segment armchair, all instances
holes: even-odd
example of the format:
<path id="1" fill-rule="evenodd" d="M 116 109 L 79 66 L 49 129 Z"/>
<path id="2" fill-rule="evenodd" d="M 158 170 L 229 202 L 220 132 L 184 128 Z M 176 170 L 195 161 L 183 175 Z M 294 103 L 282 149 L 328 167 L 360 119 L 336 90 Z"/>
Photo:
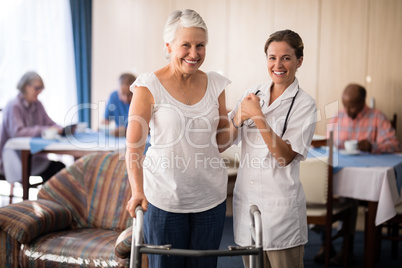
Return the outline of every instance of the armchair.
<path id="1" fill-rule="evenodd" d="M 131 195 L 126 169 L 125 161 L 119 158 L 119 153 L 96 153 L 85 156 L 77 161 L 71 166 L 62 170 L 44 184 L 38 195 L 38 201 L 25 201 L 0 208 L 0 267 L 128 267 L 131 242 L 131 230 L 132 220 L 125 207 Z"/>

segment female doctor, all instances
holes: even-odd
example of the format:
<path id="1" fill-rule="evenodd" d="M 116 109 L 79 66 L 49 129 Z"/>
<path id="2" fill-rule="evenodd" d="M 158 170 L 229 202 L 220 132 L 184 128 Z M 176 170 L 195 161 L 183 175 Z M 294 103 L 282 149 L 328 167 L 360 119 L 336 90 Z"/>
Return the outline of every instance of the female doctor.
<path id="1" fill-rule="evenodd" d="M 241 142 L 241 160 L 234 191 L 233 205 L 234 209 L 234 224 L 235 242 L 241 246 L 250 245 L 250 222 L 249 209 L 252 204 L 257 205 L 262 213 L 263 229 L 264 267 L 303 267 L 304 246 L 307 242 L 306 202 L 304 192 L 299 177 L 299 162 L 305 159 L 315 130 L 316 114 L 316 104 L 312 97 L 300 88 L 295 74 L 298 68 L 302 65 L 304 45 L 299 35 L 291 30 L 283 30 L 271 34 L 265 44 L 264 51 L 267 57 L 267 66 L 271 81 L 251 88 L 246 92 L 236 106 L 234 110 L 229 113 L 229 121 L 225 131 L 220 132 L 218 136 L 221 151 L 233 144 Z M 244 257 L 244 264 L 248 268 L 248 260 Z"/>

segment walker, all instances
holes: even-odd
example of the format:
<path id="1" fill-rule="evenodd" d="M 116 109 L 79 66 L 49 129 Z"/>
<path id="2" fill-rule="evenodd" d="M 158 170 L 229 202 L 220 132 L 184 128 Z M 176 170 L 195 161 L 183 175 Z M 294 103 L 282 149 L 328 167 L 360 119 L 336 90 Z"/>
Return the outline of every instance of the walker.
<path id="1" fill-rule="evenodd" d="M 256 205 L 252 205 L 250 208 L 250 214 L 252 223 L 250 227 L 252 245 L 243 247 L 237 246 L 229 246 L 227 250 L 202 250 L 180 249 L 173 249 L 171 245 L 149 245 L 143 243 L 143 217 L 144 213 L 142 207 L 138 206 L 135 211 L 136 217 L 133 221 L 133 231 L 131 247 L 130 264 L 130 268 L 141 268 L 142 254 L 153 254 L 168 255 L 192 257 L 232 256 L 250 255 L 250 268 L 263 268 L 262 228 L 261 213 Z"/>

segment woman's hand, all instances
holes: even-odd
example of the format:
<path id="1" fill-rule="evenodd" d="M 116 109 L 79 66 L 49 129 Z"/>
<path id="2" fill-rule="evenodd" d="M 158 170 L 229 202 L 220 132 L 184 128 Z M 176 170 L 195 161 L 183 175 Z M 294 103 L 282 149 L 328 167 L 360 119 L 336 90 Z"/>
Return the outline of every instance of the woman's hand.
<path id="1" fill-rule="evenodd" d="M 148 202 L 143 192 L 144 191 L 134 191 L 136 192 L 132 194 L 132 196 L 128 202 L 126 208 L 126 210 L 130 213 L 131 217 L 135 218 L 135 211 L 136 207 L 140 205 L 143 209 L 145 213 L 146 210 L 147 212 Z"/>
<path id="2" fill-rule="evenodd" d="M 47 129 L 53 129 L 57 131 L 57 134 L 61 135 L 63 131 L 63 128 L 55 125 L 55 126 L 48 127 Z"/>
<path id="3" fill-rule="evenodd" d="M 260 105 L 260 98 L 253 93 L 250 93 L 249 95 L 244 98 L 241 104 L 241 110 L 240 108 L 241 114 L 241 122 L 243 122 L 249 119 L 251 119 L 254 121 L 262 116 L 263 116 Z"/>

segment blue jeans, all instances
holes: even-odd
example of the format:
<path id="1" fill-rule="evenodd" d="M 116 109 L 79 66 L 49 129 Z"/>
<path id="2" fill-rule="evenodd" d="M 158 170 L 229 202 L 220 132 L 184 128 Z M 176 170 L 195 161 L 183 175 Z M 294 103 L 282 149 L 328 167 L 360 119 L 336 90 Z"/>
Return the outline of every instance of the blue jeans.
<path id="1" fill-rule="evenodd" d="M 144 238 L 146 244 L 159 245 L 171 244 L 172 248 L 179 249 L 197 249 L 195 250 L 219 249 L 223 231 L 226 209 L 226 200 L 223 203 L 207 211 L 196 213 L 173 213 L 162 210 L 149 203 L 147 212 L 144 215 Z M 208 268 L 217 266 L 217 257 L 188 257 L 148 254 L 150 268 L 164 268 L 171 267 L 178 268 L 185 267 L 198 268 Z"/>

